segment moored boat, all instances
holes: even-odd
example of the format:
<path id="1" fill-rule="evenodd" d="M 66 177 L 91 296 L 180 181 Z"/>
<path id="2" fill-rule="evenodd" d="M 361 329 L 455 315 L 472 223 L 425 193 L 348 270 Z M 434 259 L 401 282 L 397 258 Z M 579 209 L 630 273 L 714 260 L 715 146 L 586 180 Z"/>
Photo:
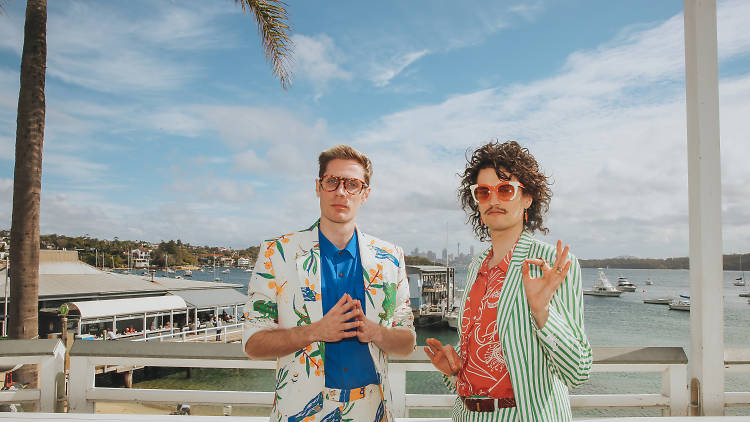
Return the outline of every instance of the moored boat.
<path id="1" fill-rule="evenodd" d="M 603 270 L 599 268 L 599 277 L 597 281 L 593 286 L 591 290 L 584 290 L 583 293 L 585 295 L 604 296 L 615 297 L 619 297 L 622 292 L 611 285 Z"/>
<path id="2" fill-rule="evenodd" d="M 618 278 L 617 289 L 624 292 L 634 292 L 636 288 L 636 285 L 631 282 L 625 277 L 621 275 Z"/>
<path id="3" fill-rule="evenodd" d="M 669 305 L 669 304 L 673 299 L 672 297 L 666 296 L 668 297 L 656 298 L 645 299 L 644 298 L 643 303 L 652 304 L 656 304 Z"/>
<path id="4" fill-rule="evenodd" d="M 677 298 L 669 303 L 669 310 L 675 310 L 690 311 L 690 296 L 681 295 Z"/>

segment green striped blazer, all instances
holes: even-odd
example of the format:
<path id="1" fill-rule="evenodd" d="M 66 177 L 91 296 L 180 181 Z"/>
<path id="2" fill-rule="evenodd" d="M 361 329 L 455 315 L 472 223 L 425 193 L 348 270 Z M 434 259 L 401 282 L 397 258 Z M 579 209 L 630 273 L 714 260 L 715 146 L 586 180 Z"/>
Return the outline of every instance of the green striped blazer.
<path id="1" fill-rule="evenodd" d="M 556 252 L 556 247 L 535 239 L 527 232 L 523 232 L 515 248 L 500 295 L 498 306 L 497 326 L 516 401 L 516 408 L 497 410 L 492 416 L 481 412 L 467 412 L 458 397 L 454 406 L 453 419 L 457 421 L 476 421 L 480 419 L 490 421 L 568 421 L 572 419 L 567 388 L 578 386 L 588 379 L 592 361 L 591 348 L 584 331 L 583 302 L 580 264 L 573 255 L 569 255 L 572 264 L 566 277 L 553 296 L 550 305 L 548 320 L 542 329 L 538 329 L 531 315 L 523 286 L 522 265 L 525 258 L 542 258 L 553 263 Z M 461 320 L 468 295 L 483 261 L 489 253 L 490 248 L 473 258 L 468 268 L 467 279 L 460 308 L 458 330 L 461 339 Z M 541 268 L 531 265 L 531 278 L 542 276 Z M 446 385 L 455 392 L 455 377 L 445 377 Z"/>

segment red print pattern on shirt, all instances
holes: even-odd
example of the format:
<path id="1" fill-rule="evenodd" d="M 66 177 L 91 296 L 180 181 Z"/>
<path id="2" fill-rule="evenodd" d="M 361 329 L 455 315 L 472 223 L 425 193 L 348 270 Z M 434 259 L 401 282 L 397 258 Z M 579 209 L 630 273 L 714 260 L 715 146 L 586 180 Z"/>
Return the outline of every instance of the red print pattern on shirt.
<path id="1" fill-rule="evenodd" d="M 459 373 L 456 386 L 458 394 L 462 396 L 478 395 L 496 398 L 514 398 L 510 377 L 505 362 L 502 346 L 497 330 L 497 311 L 500 295 L 514 247 L 497 266 L 490 268 L 489 263 L 493 257 L 492 249 L 482 263 L 465 305 L 461 326 L 461 353 L 463 368 Z"/>

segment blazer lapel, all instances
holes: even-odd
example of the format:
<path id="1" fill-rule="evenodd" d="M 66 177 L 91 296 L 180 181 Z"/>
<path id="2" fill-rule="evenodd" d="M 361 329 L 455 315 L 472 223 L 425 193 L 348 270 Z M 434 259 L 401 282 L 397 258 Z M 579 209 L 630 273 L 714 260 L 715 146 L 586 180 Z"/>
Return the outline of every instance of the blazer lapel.
<path id="1" fill-rule="evenodd" d="M 293 295 L 295 303 L 293 304 L 295 313 L 300 320 L 309 323 L 317 321 L 321 319 L 323 315 L 321 289 L 321 267 L 318 228 L 317 223 L 309 229 L 298 233 L 298 237 L 299 241 L 295 257 L 295 261 L 300 293 L 299 295 Z"/>
<path id="2" fill-rule="evenodd" d="M 497 322 L 498 332 L 500 336 L 501 342 L 508 326 L 512 312 L 520 294 L 523 294 L 522 263 L 527 257 L 532 240 L 531 236 L 524 230 L 515 248 L 508 269 L 503 287 L 500 294 L 498 309 Z"/>
<path id="3" fill-rule="evenodd" d="M 383 311 L 382 303 L 383 297 L 382 287 L 384 282 L 383 265 L 377 262 L 375 256 L 375 252 L 370 244 L 371 239 L 357 228 L 357 230 L 360 258 L 363 271 L 363 278 L 365 293 L 365 315 L 370 319 L 377 322 L 379 321 L 378 314 Z"/>

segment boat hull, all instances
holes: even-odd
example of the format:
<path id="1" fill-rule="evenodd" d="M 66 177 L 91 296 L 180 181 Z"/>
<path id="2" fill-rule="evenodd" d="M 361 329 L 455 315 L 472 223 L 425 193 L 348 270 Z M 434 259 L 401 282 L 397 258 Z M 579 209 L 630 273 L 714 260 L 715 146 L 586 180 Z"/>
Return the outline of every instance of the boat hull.
<path id="1" fill-rule="evenodd" d="M 620 296 L 622 292 L 620 291 L 600 291 L 584 290 L 583 294 L 586 295 L 598 296 L 613 297 L 618 297 Z"/>

